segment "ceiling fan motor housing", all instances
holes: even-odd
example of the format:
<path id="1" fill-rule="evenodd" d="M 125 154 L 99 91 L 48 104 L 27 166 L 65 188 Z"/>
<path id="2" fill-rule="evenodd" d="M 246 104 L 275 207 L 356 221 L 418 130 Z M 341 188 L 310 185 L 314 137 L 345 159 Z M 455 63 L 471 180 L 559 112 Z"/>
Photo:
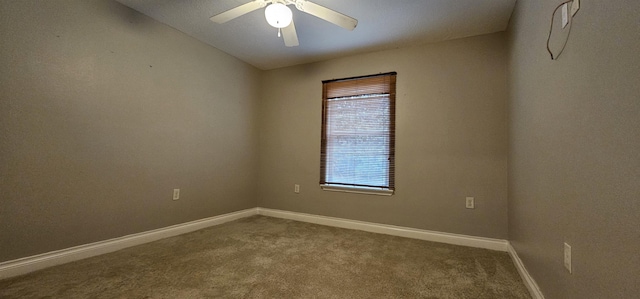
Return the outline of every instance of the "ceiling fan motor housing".
<path id="1" fill-rule="evenodd" d="M 289 26 L 292 21 L 292 11 L 284 4 L 276 2 L 266 7 L 265 12 L 265 17 L 268 23 L 272 26 L 276 28 L 283 28 Z"/>

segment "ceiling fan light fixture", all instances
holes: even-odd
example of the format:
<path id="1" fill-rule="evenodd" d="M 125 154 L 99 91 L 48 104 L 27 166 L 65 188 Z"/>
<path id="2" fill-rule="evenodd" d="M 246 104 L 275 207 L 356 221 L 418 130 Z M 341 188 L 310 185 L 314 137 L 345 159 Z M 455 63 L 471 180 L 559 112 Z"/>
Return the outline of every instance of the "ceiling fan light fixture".
<path id="1" fill-rule="evenodd" d="M 292 11 L 285 5 L 281 3 L 274 3 L 266 7 L 265 12 L 265 17 L 268 23 L 272 26 L 276 28 L 282 28 L 286 27 L 290 25 L 292 21 Z"/>

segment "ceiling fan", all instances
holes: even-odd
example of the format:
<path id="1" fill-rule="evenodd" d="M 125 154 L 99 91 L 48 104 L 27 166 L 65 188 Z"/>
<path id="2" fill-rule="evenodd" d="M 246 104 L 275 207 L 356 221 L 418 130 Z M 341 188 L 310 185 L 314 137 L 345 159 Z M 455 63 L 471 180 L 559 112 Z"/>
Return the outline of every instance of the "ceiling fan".
<path id="1" fill-rule="evenodd" d="M 248 13 L 266 6 L 265 15 L 268 23 L 272 26 L 278 29 L 278 36 L 282 33 L 286 47 L 293 47 L 299 45 L 298 38 L 292 18 L 292 12 L 286 5 L 294 5 L 298 10 L 312 15 L 329 22 L 349 30 L 353 30 L 357 25 L 358 21 L 353 18 L 309 1 L 303 0 L 254 0 L 254 1 L 244 4 L 209 18 L 214 22 L 221 24 Z"/>

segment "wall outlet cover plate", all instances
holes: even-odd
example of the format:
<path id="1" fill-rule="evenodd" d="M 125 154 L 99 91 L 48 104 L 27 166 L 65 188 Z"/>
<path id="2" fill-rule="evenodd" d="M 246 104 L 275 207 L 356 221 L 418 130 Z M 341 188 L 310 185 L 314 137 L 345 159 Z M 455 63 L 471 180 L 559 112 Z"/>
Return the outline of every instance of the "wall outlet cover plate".
<path id="1" fill-rule="evenodd" d="M 180 189 L 173 189 L 173 200 L 178 200 L 180 196 Z"/>
<path id="2" fill-rule="evenodd" d="M 467 209 L 474 209 L 475 207 L 475 202 L 474 197 L 466 197 L 466 203 L 465 205 Z"/>
<path id="3" fill-rule="evenodd" d="M 572 273 L 571 258 L 571 246 L 565 242 L 564 245 L 564 267 L 570 272 L 568 273 Z"/>

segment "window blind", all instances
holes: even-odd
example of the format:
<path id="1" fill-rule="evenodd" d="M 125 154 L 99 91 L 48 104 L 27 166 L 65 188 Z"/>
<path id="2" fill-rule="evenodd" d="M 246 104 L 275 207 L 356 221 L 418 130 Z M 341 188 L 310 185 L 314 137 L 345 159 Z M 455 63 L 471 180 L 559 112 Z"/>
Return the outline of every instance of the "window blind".
<path id="1" fill-rule="evenodd" d="M 395 158 L 395 93 L 396 72 L 362 77 L 323 81 L 323 103 L 322 126 L 321 155 L 321 185 L 334 185 L 375 188 L 394 190 Z"/>

